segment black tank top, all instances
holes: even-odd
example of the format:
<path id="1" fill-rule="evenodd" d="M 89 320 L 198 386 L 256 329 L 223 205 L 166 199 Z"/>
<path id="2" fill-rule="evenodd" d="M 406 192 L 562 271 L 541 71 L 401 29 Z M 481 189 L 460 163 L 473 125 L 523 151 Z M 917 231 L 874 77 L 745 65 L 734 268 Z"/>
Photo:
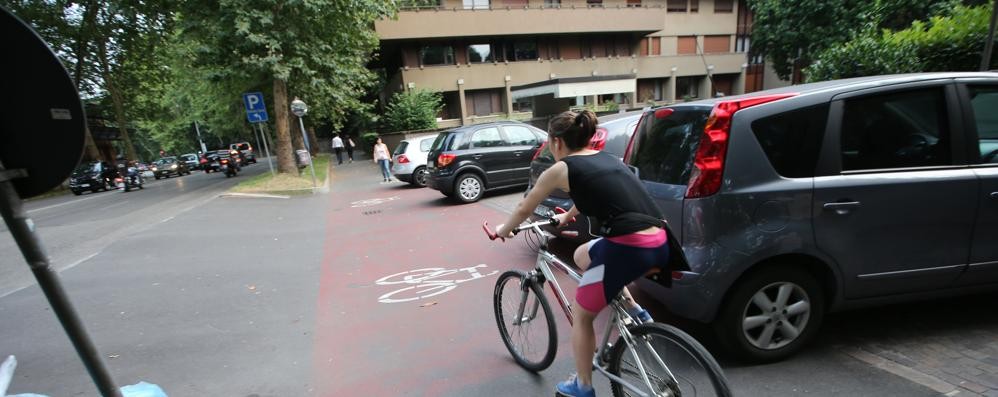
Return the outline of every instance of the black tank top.
<path id="1" fill-rule="evenodd" d="M 581 213 L 595 219 L 593 224 L 601 227 L 596 232 L 603 236 L 610 237 L 624 235 L 640 231 L 652 226 L 662 227 L 663 216 L 639 179 L 617 158 L 603 151 L 592 155 L 582 155 L 568 156 L 562 159 L 568 167 L 570 196 Z"/>

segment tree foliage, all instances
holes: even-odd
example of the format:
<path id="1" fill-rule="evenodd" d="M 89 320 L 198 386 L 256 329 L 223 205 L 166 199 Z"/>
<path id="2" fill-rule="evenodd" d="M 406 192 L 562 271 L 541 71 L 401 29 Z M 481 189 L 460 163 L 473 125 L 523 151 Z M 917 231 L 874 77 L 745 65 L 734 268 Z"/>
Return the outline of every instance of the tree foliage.
<path id="1" fill-rule="evenodd" d="M 439 111 L 443 108 L 442 97 L 439 93 L 421 89 L 395 93 L 386 108 L 384 119 L 385 127 L 391 131 L 403 131 L 429 129 L 436 127 L 436 117 Z"/>
<path id="2" fill-rule="evenodd" d="M 985 0 L 750 0 L 749 5 L 754 14 L 752 37 L 752 50 L 756 53 L 765 55 L 780 78 L 788 79 L 794 71 L 795 66 L 799 68 L 808 67 L 821 53 L 855 39 L 860 41 L 857 46 L 869 45 L 867 36 L 885 29 L 892 30 L 902 29 L 910 25 L 912 21 L 928 19 L 933 16 L 944 16 L 960 5 L 973 5 L 984 4 Z M 870 55 L 864 55 L 861 59 L 874 63 L 890 61 L 875 59 Z M 877 55 L 895 56 L 889 53 Z"/>
<path id="3" fill-rule="evenodd" d="M 926 21 L 916 21 L 906 29 L 898 31 L 885 30 L 877 32 L 873 31 L 863 34 L 840 46 L 830 48 L 818 55 L 814 63 L 807 71 L 809 81 L 815 81 L 872 75 L 940 71 L 973 71 L 978 69 L 987 32 L 991 8 L 987 6 L 968 7 L 956 6 L 947 12 L 948 16 L 935 16 Z M 998 55 L 991 60 L 991 65 L 998 65 Z"/>

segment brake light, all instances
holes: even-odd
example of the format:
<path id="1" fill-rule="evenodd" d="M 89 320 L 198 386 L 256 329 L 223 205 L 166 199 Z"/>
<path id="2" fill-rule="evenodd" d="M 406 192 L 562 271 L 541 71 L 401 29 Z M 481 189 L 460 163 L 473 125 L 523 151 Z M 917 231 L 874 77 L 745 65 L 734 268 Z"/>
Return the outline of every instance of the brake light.
<path id="1" fill-rule="evenodd" d="M 548 141 L 544 141 L 534 154 L 532 158 L 532 161 L 537 159 L 546 146 L 547 142 Z"/>
<path id="2" fill-rule="evenodd" d="M 606 141 L 608 137 L 608 131 L 602 127 L 597 127 L 596 131 L 590 141 L 590 147 L 592 150 L 601 151 L 605 147 Z"/>
<path id="3" fill-rule="evenodd" d="M 446 167 L 454 161 L 457 155 L 453 154 L 444 153 L 439 155 L 437 159 L 436 164 L 438 168 Z"/>
<path id="4" fill-rule="evenodd" d="M 402 164 L 410 162 L 410 160 L 403 154 L 404 155 L 399 155 L 397 158 L 398 163 L 400 163 Z"/>
<path id="5" fill-rule="evenodd" d="M 798 94 L 777 94 L 750 98 L 739 100 L 718 102 L 714 107 L 705 125 L 699 146 L 696 153 L 692 171 L 685 198 L 700 198 L 709 196 L 718 192 L 722 184 L 724 165 L 731 127 L 732 118 L 735 113 L 746 108 L 791 97 Z"/>
<path id="6" fill-rule="evenodd" d="M 638 135 L 637 133 L 639 129 L 643 124 L 645 119 L 648 112 L 644 112 L 637 123 L 635 129 L 632 133 L 625 150 L 623 161 L 625 164 L 629 164 L 630 162 L 631 153 L 633 144 Z"/>

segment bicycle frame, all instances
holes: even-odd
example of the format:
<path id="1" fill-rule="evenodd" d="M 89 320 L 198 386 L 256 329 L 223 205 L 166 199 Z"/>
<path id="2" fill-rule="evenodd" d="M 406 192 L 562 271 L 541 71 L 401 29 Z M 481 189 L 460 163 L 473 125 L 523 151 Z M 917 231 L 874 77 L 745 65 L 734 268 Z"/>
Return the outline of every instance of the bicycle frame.
<path id="1" fill-rule="evenodd" d="M 645 368 L 634 347 L 638 342 L 627 328 L 636 322 L 627 312 L 621 301 L 621 295 L 619 294 L 609 304 L 613 310 L 613 315 L 601 338 L 602 343 L 593 358 L 593 368 L 608 378 L 642 397 L 655 397 L 654 389 Z M 577 283 L 581 282 L 582 275 L 547 250 L 547 243 L 552 236 L 539 228 L 550 221 L 543 221 L 516 228 L 517 231 L 530 230 L 540 235 L 542 239 L 534 270 L 528 273 L 527 278 L 532 282 L 548 282 L 557 300 L 567 317 L 570 325 L 574 326 L 572 308 L 567 297 L 563 291 L 554 274 L 552 268 L 557 269 L 568 276 Z M 608 353 L 610 338 L 614 327 L 623 339 L 628 350 L 634 358 L 644 385 L 651 394 L 617 376 L 610 373 L 603 365 L 601 358 Z M 529 311 L 529 316 L 524 317 L 529 283 L 523 283 L 515 325 L 535 319 L 539 306 L 539 301 L 535 300 Z M 652 354 L 657 365 L 666 371 L 671 381 L 675 383 L 675 378 L 662 359 L 646 339 L 641 341 Z M 543 275 L 543 280 L 538 280 L 538 275 Z"/>

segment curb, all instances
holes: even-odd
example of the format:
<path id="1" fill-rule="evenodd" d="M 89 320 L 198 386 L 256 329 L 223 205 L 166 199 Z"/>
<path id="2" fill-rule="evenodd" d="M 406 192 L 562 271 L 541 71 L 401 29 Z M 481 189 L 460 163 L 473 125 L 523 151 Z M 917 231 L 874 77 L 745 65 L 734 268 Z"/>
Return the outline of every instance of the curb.
<path id="1" fill-rule="evenodd" d="M 284 199 L 288 199 L 291 197 L 287 195 L 266 194 L 260 193 L 241 193 L 234 192 L 230 193 L 223 193 L 218 196 L 221 197 L 231 197 L 254 198 L 263 198 Z"/>
<path id="2" fill-rule="evenodd" d="M 844 354 L 874 367 L 888 372 L 947 396 L 953 396 L 958 395 L 960 391 L 959 387 L 936 377 L 922 372 L 899 363 L 884 358 L 857 348 L 844 350 Z"/>

